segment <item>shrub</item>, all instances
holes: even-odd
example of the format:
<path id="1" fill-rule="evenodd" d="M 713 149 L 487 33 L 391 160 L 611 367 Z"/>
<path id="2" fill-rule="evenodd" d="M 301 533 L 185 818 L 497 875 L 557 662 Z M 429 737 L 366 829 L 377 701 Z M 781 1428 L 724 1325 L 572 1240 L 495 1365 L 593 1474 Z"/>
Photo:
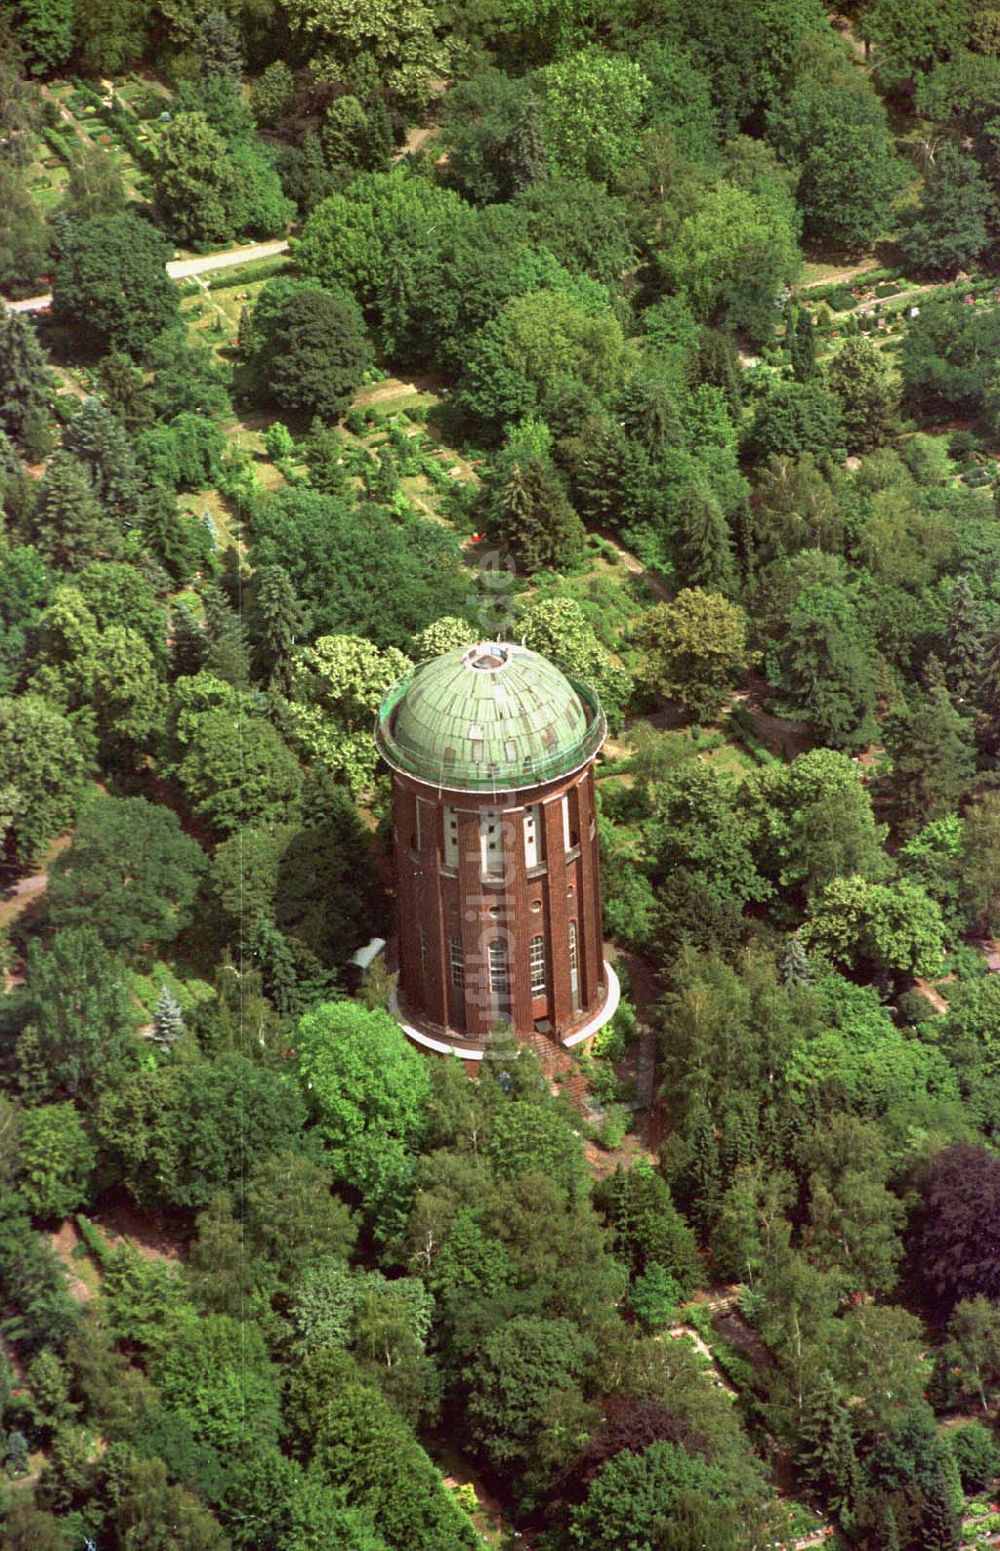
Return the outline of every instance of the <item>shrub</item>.
<path id="1" fill-rule="evenodd" d="M 835 312 L 842 312 L 855 306 L 855 299 L 851 290 L 845 286 L 839 286 L 826 297 L 827 305 Z"/>
<path id="2" fill-rule="evenodd" d="M 987 1428 L 977 1421 L 949 1430 L 946 1436 L 958 1468 L 963 1488 L 968 1492 L 980 1490 L 990 1485 L 1000 1470 L 1000 1453 L 994 1440 Z"/>

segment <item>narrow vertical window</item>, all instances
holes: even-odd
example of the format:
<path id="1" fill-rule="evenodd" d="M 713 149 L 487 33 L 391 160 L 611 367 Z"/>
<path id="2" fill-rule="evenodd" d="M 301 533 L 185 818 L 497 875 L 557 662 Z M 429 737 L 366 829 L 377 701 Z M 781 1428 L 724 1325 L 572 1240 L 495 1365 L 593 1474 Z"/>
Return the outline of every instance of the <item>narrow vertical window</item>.
<path id="1" fill-rule="evenodd" d="M 525 810 L 524 821 L 525 864 L 528 869 L 541 865 L 544 859 L 544 849 L 542 811 L 540 805 L 534 805 Z"/>
<path id="2" fill-rule="evenodd" d="M 569 800 L 567 795 L 563 795 L 560 800 L 561 806 L 563 837 L 564 850 L 569 851 L 571 842 L 570 840 Z"/>
<path id="3" fill-rule="evenodd" d="M 449 806 L 444 808 L 444 865 L 457 869 L 459 857 L 458 830 L 458 811 L 453 807 Z"/>
<path id="4" fill-rule="evenodd" d="M 577 1011 L 579 1005 L 579 980 L 578 961 L 577 924 L 575 920 L 569 920 L 568 949 L 572 1008 Z"/>
<path id="5" fill-rule="evenodd" d="M 480 835 L 481 869 L 485 876 L 491 878 L 502 877 L 504 872 L 503 837 L 503 823 L 501 813 L 496 810 L 482 809 L 479 816 Z"/>
<path id="6" fill-rule="evenodd" d="M 537 996 L 545 992 L 546 981 L 544 938 L 540 934 L 530 939 L 530 976 L 532 995 Z"/>
<path id="7" fill-rule="evenodd" d="M 458 989 L 464 989 L 465 983 L 465 966 L 464 951 L 461 941 L 457 939 L 450 939 L 450 975 L 453 988 Z"/>
<path id="8" fill-rule="evenodd" d="M 420 800 L 416 798 L 414 808 L 414 825 L 412 845 L 413 850 L 419 853 L 422 851 L 422 804 Z"/>
<path id="9" fill-rule="evenodd" d="M 426 974 L 427 952 L 426 932 L 424 923 L 421 921 L 418 926 L 420 966 L 420 976 L 422 989 L 426 984 Z"/>

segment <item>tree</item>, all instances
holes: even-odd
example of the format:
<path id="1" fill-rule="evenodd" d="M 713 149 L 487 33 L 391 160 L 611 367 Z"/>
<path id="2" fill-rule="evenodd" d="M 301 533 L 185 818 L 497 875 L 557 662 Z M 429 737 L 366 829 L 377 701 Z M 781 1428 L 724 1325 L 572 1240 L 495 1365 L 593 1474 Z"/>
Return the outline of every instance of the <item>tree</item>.
<path id="1" fill-rule="evenodd" d="M 538 457 L 522 458 L 516 455 L 501 463 L 496 484 L 489 497 L 484 521 L 489 537 L 519 560 L 529 572 L 547 569 L 566 570 L 579 558 L 584 536 L 582 524 L 570 505 L 558 476 L 549 461 Z"/>
<path id="2" fill-rule="evenodd" d="M 990 1433 L 982 1423 L 971 1422 L 949 1430 L 948 1444 L 958 1467 L 963 1489 L 972 1495 L 989 1487 L 1000 1472 L 1000 1453 Z"/>
<path id="3" fill-rule="evenodd" d="M 904 881 L 891 885 L 877 884 L 855 876 L 834 879 L 811 906 L 802 934 L 806 948 L 824 954 L 833 963 L 861 975 L 882 972 L 892 975 L 938 975 L 943 964 L 945 931 L 940 909 L 918 885 Z"/>
<path id="4" fill-rule="evenodd" d="M 1000 317 L 992 309 L 970 308 L 958 299 L 923 303 L 919 316 L 910 323 L 903 341 L 900 364 L 905 396 L 926 411 L 960 414 L 976 413 L 991 388 L 1000 336 Z"/>
<path id="5" fill-rule="evenodd" d="M 21 865 L 30 861 L 72 821 L 81 795 L 88 763 L 70 723 L 59 711 L 37 695 L 27 694 L 14 698 L 0 697 L 0 784 L 13 798 L 5 839 L 6 848 Z"/>
<path id="6" fill-rule="evenodd" d="M 5 308 L 0 318 L 0 428 L 31 460 L 48 450 L 49 443 L 46 425 L 50 379 L 47 363 L 33 326 L 26 315 L 12 312 Z"/>
<path id="7" fill-rule="evenodd" d="M 818 1385 L 808 1398 L 800 1426 L 796 1450 L 796 1463 L 807 1486 L 821 1497 L 845 1528 L 850 1527 L 863 1491 L 863 1480 L 851 1428 L 850 1413 L 829 1374 L 822 1374 Z"/>
<path id="8" fill-rule="evenodd" d="M 948 1342 L 944 1355 L 959 1369 L 961 1376 L 960 1390 L 963 1394 L 976 1395 L 985 1413 L 989 1411 L 988 1390 L 994 1390 L 1000 1377 L 1000 1313 L 995 1304 L 982 1294 L 957 1303 L 948 1326 Z"/>
<path id="9" fill-rule="evenodd" d="M 98 500 L 86 467 L 71 454 L 60 449 L 50 460 L 41 486 L 33 523 L 35 538 L 38 548 L 57 569 L 70 569 L 115 551 L 117 537 L 112 523 Z"/>
<path id="10" fill-rule="evenodd" d="M 884 443 L 895 428 L 898 415 L 898 394 L 890 378 L 886 358 L 870 339 L 860 336 L 844 341 L 824 367 L 825 385 L 840 406 L 845 443 L 851 453 L 865 452 Z"/>
<path id="11" fill-rule="evenodd" d="M 591 1482 L 585 1503 L 572 1511 L 570 1535 L 573 1546 L 590 1551 L 618 1551 L 626 1545 L 637 1551 L 653 1551 L 685 1544 L 684 1539 L 669 1539 L 675 1509 L 685 1514 L 696 1510 L 699 1520 L 692 1546 L 699 1543 L 706 1510 L 721 1509 L 729 1492 L 724 1472 L 669 1442 L 654 1442 L 640 1453 L 625 1449 L 608 1462 Z M 728 1524 L 715 1513 L 712 1529 L 722 1531 L 722 1539 L 713 1534 L 710 1544 L 726 1551 L 738 1545 L 736 1515 L 730 1512 Z"/>
<path id="12" fill-rule="evenodd" d="M 873 0 L 863 11 L 862 34 L 867 42 L 875 46 L 875 60 L 878 70 L 891 82 L 908 82 L 930 70 L 937 59 L 947 59 L 962 38 L 968 23 L 967 11 L 959 0 L 900 0 Z"/>
<path id="13" fill-rule="evenodd" d="M 701 1279 L 703 1270 L 694 1235 L 674 1204 L 669 1187 L 647 1162 L 640 1160 L 629 1171 L 618 1167 L 612 1177 L 597 1193 L 597 1203 L 606 1213 L 613 1227 L 615 1251 L 631 1269 L 634 1276 L 641 1276 L 650 1265 L 658 1265 L 678 1286 L 682 1295 L 688 1293 Z"/>
<path id="14" fill-rule="evenodd" d="M 236 738 L 233 733 L 232 712 L 238 704 L 235 694 L 225 709 L 209 709 L 195 717 L 173 769 L 193 812 L 223 836 L 246 824 L 286 821 L 299 802 L 302 778 L 298 762 L 275 728 L 259 716 L 241 714 Z"/>
<path id="15" fill-rule="evenodd" d="M 973 755 L 970 724 L 960 716 L 944 686 L 913 695 L 910 708 L 887 719 L 884 728 L 884 744 L 894 764 L 884 782 L 896 828 L 906 837 L 915 833 L 928 822 L 940 818 L 955 809 L 973 774 Z"/>
<path id="16" fill-rule="evenodd" d="M 960 896 L 964 907 L 976 928 L 988 934 L 995 934 L 1000 928 L 1000 810 L 1000 792 L 985 791 L 969 804 L 964 815 L 960 883 Z"/>
<path id="17" fill-rule="evenodd" d="M 236 196 L 236 174 L 227 152 L 226 142 L 203 112 L 179 113 L 158 135 L 155 143 L 153 177 L 156 202 L 178 239 L 190 242 L 225 242 L 235 235 L 231 212 Z"/>
<path id="18" fill-rule="evenodd" d="M 810 1259 L 824 1270 L 836 1270 L 841 1276 L 845 1290 L 890 1294 L 895 1286 L 902 1247 L 899 1235 L 904 1213 L 902 1203 L 887 1187 L 890 1163 L 876 1128 L 847 1115 L 835 1115 L 803 1139 L 799 1149 L 799 1165 L 807 1170 L 810 1224 L 808 1243 Z"/>
<path id="19" fill-rule="evenodd" d="M 583 174 L 601 184 L 614 179 L 636 153 L 639 128 L 651 87 L 638 64 L 624 56 L 591 47 L 547 66 L 536 77 L 541 93 L 540 127 L 551 161 L 561 174 L 578 177 Z"/>
<path id="20" fill-rule="evenodd" d="M 799 262 L 796 215 L 790 195 L 780 182 L 757 192 L 729 182 L 719 182 L 703 194 L 694 213 L 684 216 L 661 260 L 666 285 L 683 292 L 698 320 L 731 331 L 745 331 L 752 342 L 764 343 L 773 327 L 774 299 L 783 286 L 794 278 Z"/>
<path id="21" fill-rule="evenodd" d="M 89 1179 L 96 1160 L 96 1153 L 73 1104 L 63 1103 L 38 1106 L 26 1112 L 21 1129 L 21 1158 L 22 1174 L 20 1188 L 33 1212 L 42 1217 L 63 1219 L 89 1201 Z"/>
<path id="22" fill-rule="evenodd" d="M 974 263 L 989 244 L 989 227 L 994 211 L 994 194 L 981 172 L 979 163 L 950 142 L 946 142 L 938 149 L 925 177 L 920 204 L 902 214 L 899 242 L 909 266 L 915 271 L 950 276 Z"/>
<path id="23" fill-rule="evenodd" d="M 736 573 L 729 528 L 720 503 L 706 482 L 693 481 L 681 488 L 673 505 L 672 515 L 675 526 L 675 550 L 678 575 L 688 588 L 696 588 L 731 596 L 736 589 Z"/>
<path id="24" fill-rule="evenodd" d="M 287 410 L 334 421 L 345 411 L 371 359 L 360 310 L 350 296 L 339 287 L 333 292 L 298 282 L 281 279 L 270 282 L 259 295 L 249 325 L 250 348 L 248 364 L 257 397 Z"/>
<path id="25" fill-rule="evenodd" d="M 804 307 L 800 307 L 797 312 L 793 337 L 789 343 L 792 368 L 796 381 L 807 382 L 816 374 L 816 356 L 815 329 L 810 312 Z"/>
<path id="26" fill-rule="evenodd" d="M 839 402 L 818 382 L 811 379 L 804 382 L 777 382 L 772 384 L 759 404 L 745 438 L 745 448 L 756 461 L 762 462 L 770 456 L 797 457 L 801 454 L 813 454 L 817 457 L 827 456 L 843 437 Z"/>
<path id="27" fill-rule="evenodd" d="M 619 727 L 632 693 L 632 676 L 612 656 L 599 639 L 580 604 L 572 598 L 538 596 L 529 600 L 518 615 L 517 632 L 529 648 L 547 657 L 566 672 L 591 684 L 597 689 L 612 731 Z M 463 624 L 464 634 L 461 641 L 455 640 L 454 645 L 467 644 L 469 627 Z"/>
<path id="28" fill-rule="evenodd" d="M 955 580 L 947 626 L 947 648 L 945 660 L 945 683 L 957 706 L 976 704 L 977 692 L 983 671 L 987 632 L 983 607 L 974 593 L 968 576 L 960 575 Z"/>
<path id="29" fill-rule="evenodd" d="M 49 230 L 21 171 L 6 156 L 0 168 L 0 207 L 5 212 L 0 228 L 0 284 L 24 296 L 36 294 L 40 277 L 47 265 L 50 239 Z"/>
<path id="30" fill-rule="evenodd" d="M 495 1468 L 508 1469 L 526 1464 L 538 1442 L 548 1409 L 558 1397 L 579 1396 L 589 1365 L 597 1354 L 593 1346 L 568 1320 L 539 1318 L 525 1315 L 513 1317 L 488 1335 L 463 1376 L 468 1387 L 467 1416 L 471 1435 Z"/>
<path id="31" fill-rule="evenodd" d="M 995 1300 L 1000 1294 L 1000 1160 L 986 1148 L 955 1142 L 933 1155 L 923 1189 L 923 1209 L 921 1230 L 916 1249 L 916 1266 L 932 1290 L 946 1306 L 981 1295 Z"/>
<path id="32" fill-rule="evenodd" d="M 170 943 L 187 921 L 207 861 L 199 845 L 182 831 L 175 813 L 141 798 L 114 798 L 101 796 L 84 808 L 70 847 L 60 855 L 53 867 L 47 901 L 57 927 L 91 925 L 110 950 L 131 954 L 147 943 Z"/>
<path id="33" fill-rule="evenodd" d="M 99 145 L 81 139 L 75 145 L 62 205 L 62 213 L 75 222 L 87 221 L 94 217 L 116 215 L 126 208 L 128 200 L 119 166 Z"/>
<path id="34" fill-rule="evenodd" d="M 808 584 L 800 590 L 788 617 L 787 631 L 776 652 L 772 679 L 779 687 L 787 714 L 813 722 L 823 740 L 837 747 L 862 747 L 874 734 L 875 669 L 874 653 L 851 598 L 842 587 L 817 582 Z"/>
<path id="35" fill-rule="evenodd" d="M 679 700 L 690 715 L 710 719 L 720 708 L 725 692 L 739 682 L 749 666 L 748 623 L 744 610 L 719 594 L 698 588 L 684 588 L 671 603 L 657 604 L 644 616 L 638 643 L 646 648 L 646 674 L 657 693 Z"/>
<path id="36" fill-rule="evenodd" d="M 229 1049 L 211 1061 L 188 1058 L 146 1065 L 102 1094 L 95 1121 L 99 1146 L 116 1164 L 131 1194 L 142 1204 L 198 1210 L 208 1206 L 220 1192 L 236 1190 L 259 1159 L 300 1145 L 306 1112 L 299 1086 L 287 1065 L 263 1064 Z"/>
<path id="37" fill-rule="evenodd" d="M 883 105 L 867 81 L 851 75 L 831 83 L 807 78 L 769 113 L 769 132 L 783 155 L 800 169 L 796 194 L 806 234 L 815 241 L 853 250 L 866 247 L 877 237 L 883 225 L 885 207 L 900 190 L 904 181 L 901 165 L 894 153 Z"/>
<path id="38" fill-rule="evenodd" d="M 408 659 L 392 646 L 381 652 L 371 641 L 356 635 L 323 635 L 310 647 L 299 648 L 294 654 L 291 669 L 292 703 L 289 708 L 289 724 L 303 748 L 357 791 L 371 786 L 378 759 L 370 739 L 370 727 L 386 692 L 411 667 Z"/>
<path id="39" fill-rule="evenodd" d="M 403 4 L 369 6 L 365 0 L 287 0 L 286 10 L 294 29 L 316 36 L 321 44 L 329 49 L 349 76 L 369 59 L 374 60 L 380 80 L 410 108 L 424 104 L 433 81 L 445 71 L 445 57 L 434 32 L 434 12 L 421 0 L 408 0 Z"/>
<path id="40" fill-rule="evenodd" d="M 888 868 L 882 848 L 887 829 L 875 823 L 870 794 L 860 780 L 858 768 L 845 753 L 828 749 L 815 749 L 798 756 L 790 765 L 770 767 L 752 776 L 743 787 L 742 800 L 759 825 L 758 863 L 782 887 L 800 889 L 809 897 L 840 875 L 860 874 L 876 882 L 884 876 Z"/>
<path id="41" fill-rule="evenodd" d="M 323 1004 L 300 1021 L 297 1042 L 300 1071 L 309 1090 L 337 1182 L 357 1195 L 381 1237 L 401 1227 L 412 1201 L 415 1162 L 411 1150 L 423 1127 L 430 1088 L 426 1065 L 392 1018 L 381 1009 L 366 1010 L 359 1005 L 347 1002 Z"/>
<path id="42" fill-rule="evenodd" d="M 178 290 L 166 274 L 165 265 L 172 253 L 166 241 L 152 226 L 128 209 L 118 214 L 97 216 L 72 226 L 52 275 L 53 315 L 77 329 L 83 329 L 100 351 L 120 350 L 134 357 L 142 357 L 154 340 L 176 319 L 179 303 Z"/>
<path id="43" fill-rule="evenodd" d="M 181 1008 L 167 986 L 163 984 L 155 1008 L 151 1037 L 161 1049 L 168 1051 L 186 1030 Z"/>
<path id="44" fill-rule="evenodd" d="M 0 1194 L 0 1275 L 3 1279 L 6 1300 L 15 1312 L 8 1325 L 9 1339 L 17 1340 L 20 1353 L 30 1358 L 48 1348 L 61 1350 L 79 1318 L 79 1310 L 67 1293 L 65 1271 L 48 1241 L 38 1234 L 24 1208 L 23 1198 L 15 1191 L 7 1190 Z M 26 1540 L 25 1551 L 36 1544 Z"/>
<path id="45" fill-rule="evenodd" d="M 50 1093 L 63 1093 L 85 1105 L 92 1105 L 99 1093 L 121 1080 L 134 1063 L 137 1053 L 132 1034 L 133 1023 L 123 966 L 109 953 L 91 927 L 63 929 L 47 947 L 36 939 L 28 948 L 27 993 L 31 1022 L 19 1042 L 18 1052 L 22 1067 L 22 1082 L 33 1073 L 25 1068 L 24 1057 L 29 1052 L 40 1067 Z M 26 1045 L 29 1032 L 34 1036 L 30 1046 Z"/>

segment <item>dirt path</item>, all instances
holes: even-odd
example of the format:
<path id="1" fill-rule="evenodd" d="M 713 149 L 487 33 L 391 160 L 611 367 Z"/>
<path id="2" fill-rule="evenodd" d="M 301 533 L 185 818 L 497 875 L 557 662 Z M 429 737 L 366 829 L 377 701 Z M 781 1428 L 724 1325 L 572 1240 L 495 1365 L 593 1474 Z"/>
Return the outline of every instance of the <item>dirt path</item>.
<path id="1" fill-rule="evenodd" d="M 89 1286 L 78 1275 L 72 1252 L 82 1243 L 78 1229 L 72 1219 L 66 1219 L 56 1232 L 49 1235 L 51 1246 L 67 1273 L 67 1291 L 72 1299 L 81 1304 L 90 1301 L 94 1295 L 94 1289 Z"/>
<path id="2" fill-rule="evenodd" d="M 167 275 L 176 280 L 195 278 L 203 274 L 240 266 L 263 259 L 278 256 L 289 250 L 289 242 L 284 238 L 269 241 L 196 258 L 171 260 L 166 265 Z M 8 309 L 15 312 L 43 311 L 51 306 L 53 295 L 49 292 L 19 301 L 5 301 Z"/>
<path id="3" fill-rule="evenodd" d="M 854 265 L 836 270 L 818 280 L 798 283 L 791 286 L 792 293 L 797 294 L 819 287 L 850 282 L 859 278 L 865 274 L 880 267 L 875 257 L 869 257 Z"/>

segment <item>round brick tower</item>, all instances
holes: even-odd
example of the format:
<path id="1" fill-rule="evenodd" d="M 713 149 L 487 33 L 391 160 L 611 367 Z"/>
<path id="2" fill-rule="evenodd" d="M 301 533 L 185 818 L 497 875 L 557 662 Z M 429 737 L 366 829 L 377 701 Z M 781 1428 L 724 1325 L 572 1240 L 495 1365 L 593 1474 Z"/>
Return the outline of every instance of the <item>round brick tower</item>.
<path id="1" fill-rule="evenodd" d="M 378 716 L 375 742 L 393 772 L 399 971 L 398 1016 L 412 1039 L 433 1049 L 479 1060 L 499 1023 L 523 1040 L 539 1034 L 571 1046 L 589 1037 L 613 1015 L 619 996 L 617 979 L 603 957 L 593 763 L 605 737 L 606 721 L 594 691 L 571 680 L 544 658 L 514 643 L 483 643 L 443 655 L 412 670 L 387 694 Z"/>

